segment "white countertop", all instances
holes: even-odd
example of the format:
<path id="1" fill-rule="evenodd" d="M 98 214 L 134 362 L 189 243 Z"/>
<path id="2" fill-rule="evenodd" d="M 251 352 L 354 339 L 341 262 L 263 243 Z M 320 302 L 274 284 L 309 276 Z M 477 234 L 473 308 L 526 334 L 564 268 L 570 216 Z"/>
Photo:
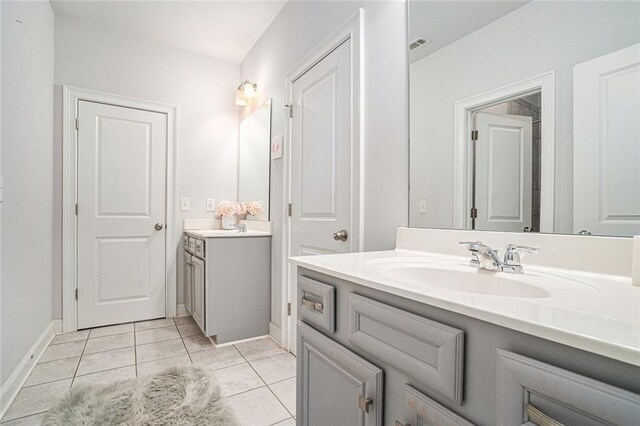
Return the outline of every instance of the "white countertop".
<path id="1" fill-rule="evenodd" d="M 246 232 L 239 232 L 236 230 L 210 229 L 206 230 L 186 230 L 184 231 L 187 235 L 199 238 L 227 238 L 250 237 L 266 237 L 271 236 L 272 233 L 248 229 Z"/>
<path id="2" fill-rule="evenodd" d="M 529 265 L 524 261 L 524 274 L 518 278 L 531 283 L 549 293 L 548 297 L 530 298 L 501 296 L 463 292 L 391 278 L 374 266 L 382 263 L 413 259 L 463 263 L 468 264 L 469 257 L 462 257 L 407 250 L 386 251 L 298 257 L 289 258 L 290 262 L 299 266 L 375 289 L 461 314 L 635 365 L 640 366 L 640 287 L 632 287 L 630 277 L 600 274 Z M 504 273 L 476 270 L 476 274 L 500 274 L 500 278 L 515 279 Z M 553 277 L 571 285 L 559 285 Z"/>

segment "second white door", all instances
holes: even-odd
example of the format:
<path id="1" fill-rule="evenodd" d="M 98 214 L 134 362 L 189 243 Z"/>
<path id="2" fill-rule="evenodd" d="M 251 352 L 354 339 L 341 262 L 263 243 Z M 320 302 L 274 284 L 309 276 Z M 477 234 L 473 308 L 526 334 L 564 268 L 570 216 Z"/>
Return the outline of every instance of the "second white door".
<path id="1" fill-rule="evenodd" d="M 290 197 L 291 205 L 290 232 L 290 256 L 297 256 L 351 252 L 357 248 L 357 242 L 349 235 L 352 231 L 353 198 L 352 155 L 352 107 L 354 100 L 352 95 L 351 44 L 350 38 L 326 56 L 292 84 L 292 101 L 293 107 L 291 153 Z M 297 314 L 295 299 L 295 268 L 289 268 L 290 287 L 291 313 L 289 319 L 289 349 L 295 353 L 295 327 Z M 334 233 L 344 231 L 345 239 L 334 239 Z"/>
<path id="2" fill-rule="evenodd" d="M 532 117 L 477 113 L 476 122 L 478 133 L 476 161 L 476 201 L 477 217 L 475 230 L 498 231 L 522 232 L 525 227 L 531 227 L 532 181 Z"/>
<path id="3" fill-rule="evenodd" d="M 78 328 L 83 328 L 165 317 L 165 226 L 167 119 L 165 114 L 85 101 L 80 101 L 78 107 L 79 126 L 77 151 L 78 257 Z"/>

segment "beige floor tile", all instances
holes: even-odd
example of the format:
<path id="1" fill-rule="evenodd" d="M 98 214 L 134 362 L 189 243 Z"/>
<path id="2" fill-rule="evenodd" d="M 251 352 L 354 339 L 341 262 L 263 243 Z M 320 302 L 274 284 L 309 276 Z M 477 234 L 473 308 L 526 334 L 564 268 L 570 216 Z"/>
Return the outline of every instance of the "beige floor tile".
<path id="1" fill-rule="evenodd" d="M 111 326 L 96 328 L 92 329 L 89 337 L 90 339 L 94 338 L 101 337 L 118 334 L 129 333 L 134 331 L 134 326 L 131 322 L 126 324 L 123 324 Z"/>
<path id="2" fill-rule="evenodd" d="M 120 349 L 86 355 L 84 355 L 81 359 L 77 374 L 82 375 L 118 368 L 135 364 L 135 358 L 134 347 Z"/>
<path id="3" fill-rule="evenodd" d="M 10 421 L 1 423 L 2 426 L 41 426 L 45 417 L 46 413 L 38 414 Z"/>
<path id="4" fill-rule="evenodd" d="M 26 387 L 69 378 L 73 378 L 77 368 L 80 359 L 79 355 L 78 357 L 67 358 L 36 364 L 24 385 Z"/>
<path id="5" fill-rule="evenodd" d="M 221 387 L 224 396 L 230 396 L 253 389 L 254 389 L 264 386 L 264 383 L 261 379 L 250 366 L 249 364 L 245 363 L 234 366 L 216 370 L 212 373 L 219 383 Z"/>
<path id="6" fill-rule="evenodd" d="M 141 345 L 136 347 L 137 361 L 138 363 L 142 363 L 164 358 L 168 358 L 180 355 L 187 355 L 187 352 L 181 339 L 175 339 L 173 340 L 168 340 Z"/>
<path id="7" fill-rule="evenodd" d="M 290 414 L 266 386 L 257 389 L 235 395 L 228 398 L 228 401 L 235 411 L 241 423 L 248 426 L 267 426 L 289 418 Z"/>
<path id="8" fill-rule="evenodd" d="M 274 341 L 270 338 L 266 338 L 239 343 L 235 345 L 242 355 L 249 361 L 270 356 L 281 353 L 285 353 L 286 351 Z"/>
<path id="9" fill-rule="evenodd" d="M 69 333 L 59 334 L 55 336 L 50 344 L 53 345 L 70 342 L 77 341 L 85 340 L 89 337 L 90 330 L 80 330 L 82 331 L 73 332 Z"/>
<path id="10" fill-rule="evenodd" d="M 199 327 L 194 321 L 190 323 L 178 324 L 177 327 L 182 337 L 192 336 L 197 335 L 204 335 Z"/>
<path id="11" fill-rule="evenodd" d="M 175 325 L 169 327 L 159 328 L 150 329 L 136 332 L 136 345 L 140 345 L 155 342 L 180 338 L 180 335 Z"/>
<path id="12" fill-rule="evenodd" d="M 288 353 L 282 353 L 280 354 L 265 358 L 261 358 L 250 362 L 252 366 L 258 373 L 263 380 L 268 384 L 284 380 L 296 376 L 296 358 L 292 355 Z"/>
<path id="13" fill-rule="evenodd" d="M 71 387 L 90 384 L 106 384 L 117 381 L 132 379 L 136 377 L 136 369 L 134 365 L 122 367 L 79 376 L 76 376 Z"/>
<path id="14" fill-rule="evenodd" d="M 168 318 L 166 319 L 159 319 L 147 321 L 139 322 L 135 323 L 135 330 L 138 331 L 146 330 L 171 326 L 175 325 L 173 319 Z"/>
<path id="15" fill-rule="evenodd" d="M 174 317 L 174 321 L 176 325 L 180 325 L 185 324 L 195 323 L 192 317 L 193 316 L 188 315 L 186 316 Z"/>
<path id="16" fill-rule="evenodd" d="M 183 338 L 184 343 L 189 353 L 197 352 L 212 349 L 214 348 L 214 346 L 210 339 L 203 335 L 195 335 L 193 336 L 188 336 Z"/>
<path id="17" fill-rule="evenodd" d="M 213 370 L 227 367 L 240 364 L 245 363 L 245 359 L 240 354 L 233 346 L 224 347 L 193 353 L 190 356 L 194 364 L 203 365 L 207 366 L 209 369 Z"/>
<path id="18" fill-rule="evenodd" d="M 269 387 L 280 401 L 286 408 L 290 412 L 292 416 L 296 416 L 296 377 L 286 380 L 271 384 Z"/>
<path id="19" fill-rule="evenodd" d="M 181 355 L 174 357 L 161 359 L 153 361 L 142 363 L 137 364 L 137 371 L 138 377 L 144 376 L 157 373 L 171 367 L 177 367 L 188 366 L 192 365 L 191 360 L 188 355 Z"/>
<path id="20" fill-rule="evenodd" d="M 5 421 L 12 420 L 27 416 L 44 412 L 48 410 L 70 387 L 72 379 L 66 379 L 58 381 L 25 388 L 21 389 L 2 420 Z"/>
<path id="21" fill-rule="evenodd" d="M 85 345 L 85 341 L 75 341 L 73 342 L 63 343 L 51 346 L 46 349 L 39 361 L 41 363 L 60 359 L 67 358 L 76 357 L 81 355 Z"/>
<path id="22" fill-rule="evenodd" d="M 84 355 L 112 350 L 134 346 L 134 333 L 125 333 L 123 334 L 119 334 L 96 338 L 88 339 L 84 352 Z"/>

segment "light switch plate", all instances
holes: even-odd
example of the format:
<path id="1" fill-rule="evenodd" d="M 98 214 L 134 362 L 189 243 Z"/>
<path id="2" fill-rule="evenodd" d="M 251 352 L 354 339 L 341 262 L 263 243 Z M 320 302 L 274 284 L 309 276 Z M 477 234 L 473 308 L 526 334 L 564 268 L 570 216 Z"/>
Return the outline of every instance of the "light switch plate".
<path id="1" fill-rule="evenodd" d="M 190 198 L 186 197 L 182 197 L 181 200 L 180 207 L 181 205 L 181 211 L 190 211 Z"/>
<path id="2" fill-rule="evenodd" d="M 426 200 L 420 200 L 419 203 L 419 213 L 421 214 L 425 214 L 427 209 L 427 205 Z"/>
<path id="3" fill-rule="evenodd" d="M 271 140 L 271 156 L 272 160 L 279 159 L 283 158 L 283 143 L 284 139 L 282 134 L 281 134 L 274 136 Z"/>
<path id="4" fill-rule="evenodd" d="M 207 198 L 206 201 L 206 211 L 211 212 L 215 211 L 215 199 L 211 198 Z"/>

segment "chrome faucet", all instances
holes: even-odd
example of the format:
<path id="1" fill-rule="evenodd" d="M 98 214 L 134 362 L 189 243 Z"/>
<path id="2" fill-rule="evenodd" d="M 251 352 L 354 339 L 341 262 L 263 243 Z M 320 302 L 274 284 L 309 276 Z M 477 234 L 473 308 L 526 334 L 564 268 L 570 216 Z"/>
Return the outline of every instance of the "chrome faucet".
<path id="1" fill-rule="evenodd" d="M 237 231 L 237 232 L 241 233 L 245 233 L 247 232 L 247 228 L 245 224 L 234 224 L 233 226 Z"/>
<path id="2" fill-rule="evenodd" d="M 535 253 L 539 251 L 538 248 L 509 244 L 505 252 L 504 260 L 501 260 L 497 251 L 479 241 L 475 242 L 460 242 L 461 245 L 467 245 L 466 249 L 472 253 L 472 258 L 470 262 L 470 266 L 478 268 L 509 273 L 515 273 L 519 274 L 523 272 L 520 253 Z"/>

